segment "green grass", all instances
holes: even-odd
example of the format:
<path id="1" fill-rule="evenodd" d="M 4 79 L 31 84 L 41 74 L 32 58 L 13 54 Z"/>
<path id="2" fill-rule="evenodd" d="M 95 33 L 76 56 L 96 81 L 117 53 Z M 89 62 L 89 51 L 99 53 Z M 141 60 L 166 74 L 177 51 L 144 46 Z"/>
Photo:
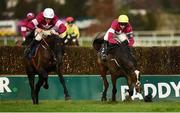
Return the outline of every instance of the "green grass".
<path id="1" fill-rule="evenodd" d="M 33 105 L 30 100 L 24 101 L 25 100 L 11 101 L 4 101 L 4 100 L 0 102 L 0 112 L 23 112 L 27 111 L 32 112 L 56 112 L 106 112 L 122 112 L 120 111 L 127 112 L 171 112 L 175 112 L 180 111 L 180 101 L 158 101 L 149 103 L 141 102 L 143 101 L 129 102 L 110 102 L 90 101 L 70 101 L 56 100 L 58 101 L 50 100 L 41 100 L 39 104 L 40 105 Z"/>
<path id="2" fill-rule="evenodd" d="M 17 44 L 13 41 L 15 40 L 8 40 L 7 43 L 8 46 L 15 46 Z M 0 40 L 0 46 L 4 46 L 4 41 L 2 40 Z"/>

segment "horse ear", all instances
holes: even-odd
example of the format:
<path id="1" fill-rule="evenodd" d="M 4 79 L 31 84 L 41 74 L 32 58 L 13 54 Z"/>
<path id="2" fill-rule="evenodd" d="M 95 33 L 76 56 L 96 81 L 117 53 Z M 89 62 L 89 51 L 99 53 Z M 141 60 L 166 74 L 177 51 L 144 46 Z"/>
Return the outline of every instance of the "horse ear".
<path id="1" fill-rule="evenodd" d="M 101 38 L 96 38 L 98 39 L 94 39 L 93 44 L 93 48 L 97 51 L 99 51 L 101 49 L 102 45 L 104 42 L 105 41 Z"/>

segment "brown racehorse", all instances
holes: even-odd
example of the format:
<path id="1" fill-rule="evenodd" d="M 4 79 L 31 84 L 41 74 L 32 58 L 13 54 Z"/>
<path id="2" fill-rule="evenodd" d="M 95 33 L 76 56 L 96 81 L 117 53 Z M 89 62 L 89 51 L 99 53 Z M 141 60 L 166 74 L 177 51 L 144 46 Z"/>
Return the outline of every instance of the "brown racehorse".
<path id="1" fill-rule="evenodd" d="M 129 48 L 126 44 L 122 43 L 117 44 L 109 47 L 108 50 L 108 55 L 106 61 L 101 60 L 100 50 L 104 41 L 103 39 L 104 35 L 103 34 L 99 34 L 94 40 L 93 42 L 93 46 L 96 51 L 97 51 L 98 57 L 98 63 L 101 77 L 102 77 L 104 85 L 104 89 L 103 91 L 101 100 L 104 101 L 108 100 L 107 99 L 106 94 L 107 96 L 107 92 L 109 85 L 106 75 L 108 71 L 110 72 L 113 89 L 112 90 L 112 101 L 116 101 L 116 94 L 117 90 L 116 86 L 116 82 L 119 77 L 123 76 L 126 78 L 129 89 L 127 90 L 129 95 L 126 99 L 130 100 L 132 95 L 133 95 L 133 90 L 135 87 L 136 91 L 136 92 L 141 93 L 141 87 L 139 71 L 136 70 L 136 61 L 132 55 Z"/>
<path id="2" fill-rule="evenodd" d="M 40 43 L 36 52 L 35 56 L 30 60 L 26 58 L 25 59 L 25 64 L 26 72 L 28 76 L 29 83 L 31 90 L 31 95 L 33 103 L 34 104 L 38 104 L 39 102 L 39 101 L 38 97 L 41 86 L 42 86 L 46 89 L 48 89 L 48 73 L 53 71 L 57 73 L 59 77 L 59 79 L 64 89 L 65 99 L 66 100 L 70 99 L 63 75 L 62 74 L 62 60 L 64 53 L 64 39 L 60 38 L 56 35 L 46 35 L 48 36 L 43 36 L 43 38 Z M 36 73 L 38 75 L 39 79 L 36 85 L 35 84 L 35 77 Z M 28 37 L 32 37 L 34 33 Z M 27 39 L 31 39 L 33 38 L 29 38 Z"/>

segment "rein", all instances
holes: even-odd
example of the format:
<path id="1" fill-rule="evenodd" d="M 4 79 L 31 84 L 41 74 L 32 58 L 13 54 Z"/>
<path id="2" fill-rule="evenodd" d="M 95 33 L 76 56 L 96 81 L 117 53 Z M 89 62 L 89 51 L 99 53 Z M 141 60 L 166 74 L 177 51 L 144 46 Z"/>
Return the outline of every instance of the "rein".
<path id="1" fill-rule="evenodd" d="M 48 38 L 43 35 L 43 38 L 42 39 L 46 45 L 49 49 L 50 51 L 53 55 L 53 59 L 56 61 L 57 61 L 56 57 L 54 56 L 56 56 L 54 52 L 50 47 L 46 40 L 44 39 L 46 38 Z M 48 49 L 42 44 L 41 44 L 44 49 Z"/>
<path id="2" fill-rule="evenodd" d="M 45 38 L 48 38 L 43 35 L 42 41 L 43 40 L 47 47 L 50 48 L 48 43 L 46 42 Z M 44 47 L 42 48 L 45 48 L 45 46 L 42 45 L 44 44 L 40 44 Z M 47 48 L 46 48 L 46 49 L 47 49 Z"/>

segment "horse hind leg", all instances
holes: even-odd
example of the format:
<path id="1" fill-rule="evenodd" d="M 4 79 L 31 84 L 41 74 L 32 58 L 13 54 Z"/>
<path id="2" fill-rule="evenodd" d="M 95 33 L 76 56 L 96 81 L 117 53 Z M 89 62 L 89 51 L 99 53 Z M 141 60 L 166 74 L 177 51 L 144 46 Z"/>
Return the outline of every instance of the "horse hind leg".
<path id="1" fill-rule="evenodd" d="M 49 88 L 48 81 L 48 72 L 46 70 L 42 69 L 39 71 L 43 78 L 43 82 L 44 81 L 42 85 L 44 89 L 48 89 Z"/>
<path id="2" fill-rule="evenodd" d="M 104 76 L 102 76 L 103 81 L 104 85 L 102 96 L 101 101 L 107 101 L 107 92 L 109 85 L 109 83 L 108 83 L 106 75 Z"/>
<path id="3" fill-rule="evenodd" d="M 68 92 L 65 82 L 63 75 L 60 73 L 58 75 L 61 85 L 62 84 L 64 91 L 65 96 L 65 100 L 70 100 L 71 98 Z"/>
<path id="4" fill-rule="evenodd" d="M 126 91 L 128 91 L 128 95 L 126 95 L 126 100 L 133 100 L 131 98 L 133 95 L 134 91 L 133 91 L 135 87 L 136 82 L 135 84 L 136 79 L 136 75 L 135 77 L 134 74 L 133 75 L 129 75 L 127 78 L 127 82 L 129 89 Z"/>

